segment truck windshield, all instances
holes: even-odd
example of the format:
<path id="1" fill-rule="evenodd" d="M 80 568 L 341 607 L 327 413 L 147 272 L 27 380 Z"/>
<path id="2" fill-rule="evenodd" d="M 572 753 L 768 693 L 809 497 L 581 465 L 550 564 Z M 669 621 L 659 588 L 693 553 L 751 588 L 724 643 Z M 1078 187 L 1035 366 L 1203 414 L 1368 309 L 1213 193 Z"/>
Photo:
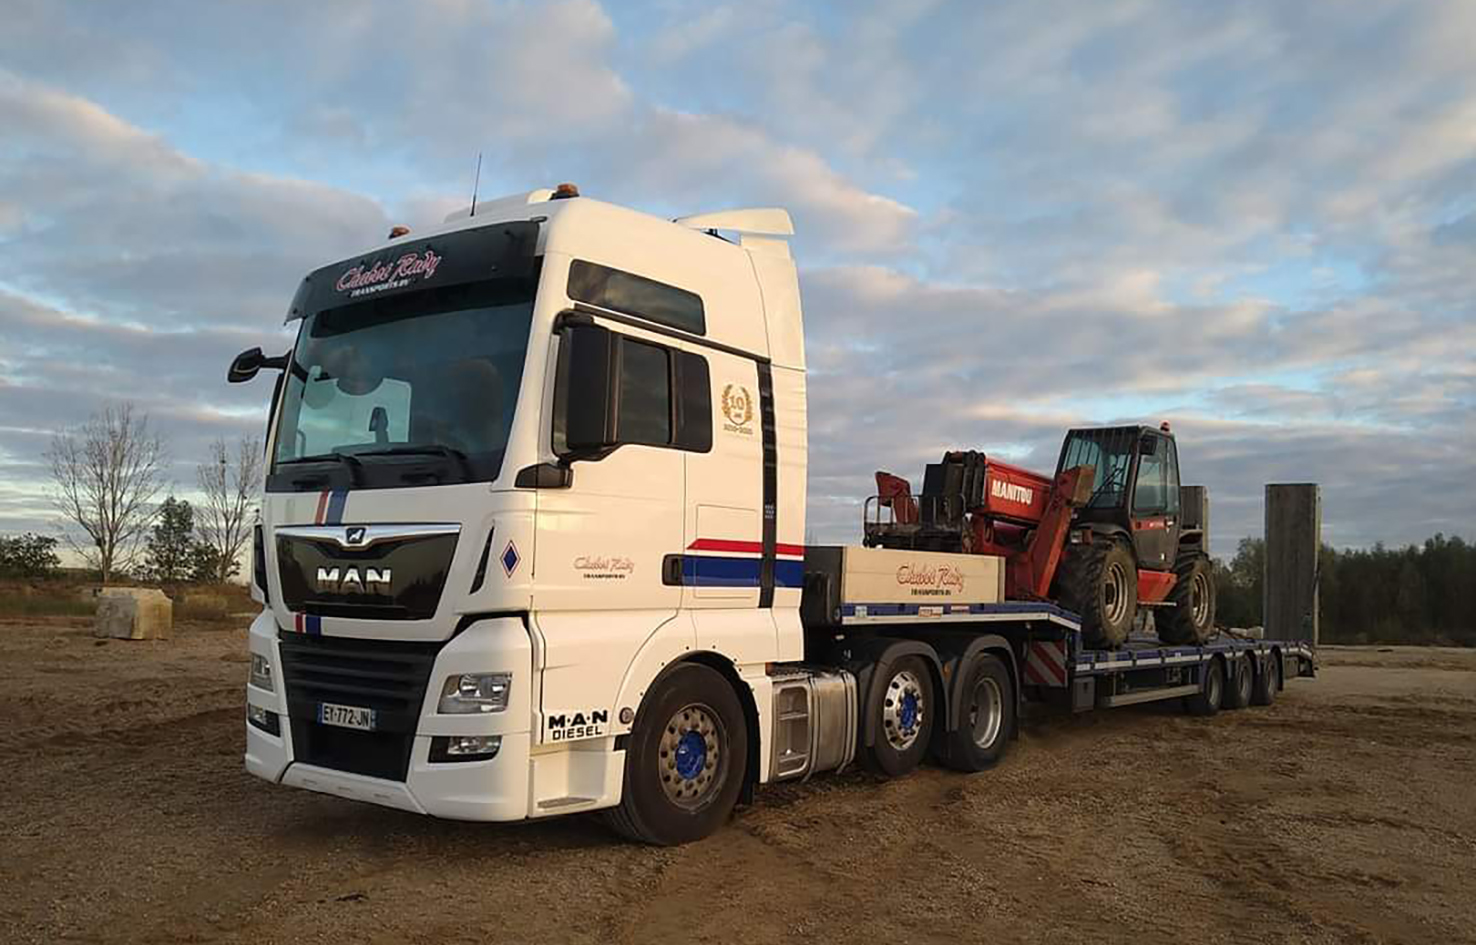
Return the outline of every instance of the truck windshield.
<path id="1" fill-rule="evenodd" d="M 1095 472 L 1092 494 L 1087 504 L 1087 508 L 1114 508 L 1122 505 L 1129 476 L 1130 465 L 1137 442 L 1136 430 L 1101 429 L 1088 431 L 1074 430 L 1069 433 L 1062 450 L 1059 472 L 1079 466 L 1094 466 Z"/>
<path id="2" fill-rule="evenodd" d="M 355 488 L 403 485 L 407 475 L 437 481 L 491 481 L 499 474 L 521 378 L 531 320 L 532 290 L 526 282 L 505 285 L 487 282 L 432 290 L 327 309 L 307 317 L 302 324 L 280 404 L 270 489 L 322 488 L 325 478 L 346 477 Z"/>

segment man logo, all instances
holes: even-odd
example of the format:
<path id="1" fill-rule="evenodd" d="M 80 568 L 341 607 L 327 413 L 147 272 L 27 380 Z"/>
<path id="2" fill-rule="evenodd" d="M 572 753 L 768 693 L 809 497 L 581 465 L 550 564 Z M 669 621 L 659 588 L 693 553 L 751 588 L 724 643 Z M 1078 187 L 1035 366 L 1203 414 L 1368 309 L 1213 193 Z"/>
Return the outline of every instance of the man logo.
<path id="1" fill-rule="evenodd" d="M 341 594 L 391 594 L 392 569 L 364 568 L 362 575 L 357 567 L 340 568 L 318 566 L 316 573 L 316 589 L 321 592 L 327 592 Z"/>
<path id="2" fill-rule="evenodd" d="M 347 528 L 345 535 L 345 544 L 352 546 L 362 544 L 365 538 L 367 530 L 362 526 Z"/>

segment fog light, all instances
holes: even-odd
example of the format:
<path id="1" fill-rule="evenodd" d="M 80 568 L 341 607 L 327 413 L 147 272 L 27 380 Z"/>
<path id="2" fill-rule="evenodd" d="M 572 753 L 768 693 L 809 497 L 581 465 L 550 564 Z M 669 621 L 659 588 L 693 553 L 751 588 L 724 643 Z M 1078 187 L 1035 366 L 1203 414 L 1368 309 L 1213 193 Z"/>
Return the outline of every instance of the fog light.
<path id="1" fill-rule="evenodd" d="M 449 677 L 445 682 L 438 709 L 439 713 L 454 714 L 466 714 L 500 712 L 507 708 L 510 690 L 511 673 L 502 672 L 481 674 L 461 674 Z"/>
<path id="2" fill-rule="evenodd" d="M 487 760 L 496 756 L 500 749 L 501 735 L 493 736 L 437 736 L 432 739 L 429 760 L 433 762 L 454 762 Z"/>
<path id="3" fill-rule="evenodd" d="M 275 713 L 255 705 L 248 704 L 247 709 L 248 722 L 253 726 L 274 736 L 280 736 L 280 729 L 279 716 Z"/>
<path id="4" fill-rule="evenodd" d="M 274 692 L 274 686 L 270 661 L 266 656 L 253 652 L 250 656 L 250 664 L 249 683 L 253 686 L 268 692 Z"/>

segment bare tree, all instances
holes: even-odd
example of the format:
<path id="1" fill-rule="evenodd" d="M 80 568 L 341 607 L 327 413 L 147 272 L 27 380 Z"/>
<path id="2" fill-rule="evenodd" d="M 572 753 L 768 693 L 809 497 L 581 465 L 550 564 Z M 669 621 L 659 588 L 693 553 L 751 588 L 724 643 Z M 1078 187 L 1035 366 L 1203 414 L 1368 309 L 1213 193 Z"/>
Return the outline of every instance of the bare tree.
<path id="1" fill-rule="evenodd" d="M 239 569 L 239 557 L 250 535 L 253 524 L 257 494 L 261 484 L 263 465 L 261 439 L 248 435 L 240 438 L 233 447 L 223 439 L 216 439 L 211 445 L 207 461 L 197 466 L 198 482 L 204 498 L 195 509 L 197 528 L 201 541 L 212 549 L 218 569 L 217 580 L 222 583 L 228 581 Z"/>
<path id="2" fill-rule="evenodd" d="M 88 565 L 98 570 L 105 585 L 117 570 L 130 566 L 156 512 L 154 500 L 165 484 L 166 451 L 161 437 L 150 432 L 147 413 L 137 413 L 130 402 L 107 407 L 79 427 L 56 435 L 46 453 L 53 481 L 51 495 L 54 506 L 72 528 L 65 529 L 68 542 Z"/>

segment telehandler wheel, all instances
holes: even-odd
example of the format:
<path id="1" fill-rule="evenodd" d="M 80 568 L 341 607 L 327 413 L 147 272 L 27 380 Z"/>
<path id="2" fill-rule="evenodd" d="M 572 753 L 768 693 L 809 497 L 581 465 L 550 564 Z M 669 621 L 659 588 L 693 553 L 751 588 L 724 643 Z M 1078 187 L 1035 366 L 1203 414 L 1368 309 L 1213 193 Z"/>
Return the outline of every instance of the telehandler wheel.
<path id="1" fill-rule="evenodd" d="M 860 745 L 860 755 L 865 766 L 874 772 L 890 777 L 901 777 L 916 768 L 926 753 L 936 711 L 933 679 L 927 663 L 920 656 L 908 655 L 891 662 L 882 675 L 874 678 L 867 701 L 866 716 L 875 735 L 873 745 Z"/>
<path id="2" fill-rule="evenodd" d="M 1281 685 L 1282 663 L 1280 655 L 1275 652 L 1264 655 L 1260 672 L 1256 673 L 1250 704 L 1257 706 L 1271 706 Z"/>
<path id="3" fill-rule="evenodd" d="M 1176 579 L 1167 599 L 1173 605 L 1168 619 L 1157 623 L 1159 636 L 1163 642 L 1174 644 L 1203 644 L 1214 634 L 1215 588 L 1209 559 L 1205 555 L 1196 554 L 1184 558 L 1175 565 Z"/>
<path id="4" fill-rule="evenodd" d="M 1245 708 L 1250 705 L 1253 693 L 1255 672 L 1250 657 L 1240 656 L 1229 661 L 1228 678 L 1223 703 L 1223 708 L 1232 710 Z"/>
<path id="5" fill-rule="evenodd" d="M 641 704 L 627 751 L 621 804 L 606 814 L 611 827 L 629 838 L 656 845 L 676 845 L 703 838 L 718 829 L 729 817 L 741 790 L 747 754 L 747 727 L 742 707 L 727 680 L 714 669 L 695 663 L 684 663 L 671 670 Z"/>
<path id="6" fill-rule="evenodd" d="M 997 656 L 981 653 L 972 660 L 962 679 L 962 711 L 958 726 L 948 737 L 946 764 L 956 770 L 968 772 L 982 771 L 995 765 L 1006 752 L 1014 723 L 1015 701 L 1009 670 Z"/>
<path id="7" fill-rule="evenodd" d="M 1185 697 L 1184 707 L 1190 714 L 1200 716 L 1212 716 L 1220 710 L 1224 699 L 1225 687 L 1225 664 L 1221 659 L 1216 658 L 1210 660 L 1205 666 L 1200 691 L 1193 695 Z"/>
<path id="8" fill-rule="evenodd" d="M 1125 642 L 1134 623 L 1137 611 L 1137 566 L 1131 547 L 1122 540 L 1100 538 L 1092 543 L 1068 545 L 1058 570 L 1054 585 L 1057 599 L 1068 609 L 1080 614 L 1084 639 L 1087 646 L 1114 649 Z"/>

